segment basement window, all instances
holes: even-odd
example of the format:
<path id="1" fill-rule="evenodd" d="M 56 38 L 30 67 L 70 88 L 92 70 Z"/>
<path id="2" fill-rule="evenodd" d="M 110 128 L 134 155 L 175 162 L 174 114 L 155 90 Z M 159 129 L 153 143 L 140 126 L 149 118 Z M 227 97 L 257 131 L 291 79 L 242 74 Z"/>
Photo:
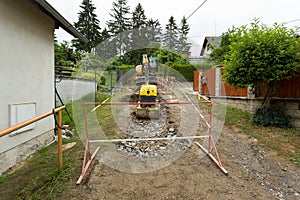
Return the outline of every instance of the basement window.
<path id="1" fill-rule="evenodd" d="M 10 110 L 10 126 L 12 126 L 25 121 L 29 119 L 34 118 L 36 115 L 36 103 L 23 103 L 21 104 L 10 104 L 9 108 Z M 29 125 L 10 133 L 9 136 L 14 136 L 21 133 L 32 129 L 35 128 L 35 123 L 33 123 Z"/>

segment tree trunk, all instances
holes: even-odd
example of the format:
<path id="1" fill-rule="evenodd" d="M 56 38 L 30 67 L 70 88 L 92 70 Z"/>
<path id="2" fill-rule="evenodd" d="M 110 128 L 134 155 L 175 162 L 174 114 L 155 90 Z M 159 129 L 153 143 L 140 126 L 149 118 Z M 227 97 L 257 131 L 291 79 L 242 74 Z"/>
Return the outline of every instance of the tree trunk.
<path id="1" fill-rule="evenodd" d="M 269 82 L 267 83 L 265 91 L 266 91 L 264 98 L 262 102 L 262 107 L 268 107 L 270 104 L 270 102 L 272 98 L 275 93 L 276 86 L 276 82 L 272 81 L 273 82 Z"/>

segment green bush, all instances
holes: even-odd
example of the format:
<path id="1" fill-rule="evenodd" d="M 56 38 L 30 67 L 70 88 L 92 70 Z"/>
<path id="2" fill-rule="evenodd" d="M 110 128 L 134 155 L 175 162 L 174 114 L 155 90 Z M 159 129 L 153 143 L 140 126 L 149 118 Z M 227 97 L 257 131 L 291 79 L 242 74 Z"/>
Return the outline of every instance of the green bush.
<path id="1" fill-rule="evenodd" d="M 190 64 L 181 64 L 175 63 L 173 64 L 172 64 L 171 68 L 175 70 L 181 74 L 187 81 L 193 81 L 194 77 L 194 71 L 196 70 L 194 66 Z M 176 74 L 175 76 L 178 81 L 179 78 L 179 81 L 183 81 L 184 80 L 180 80 L 180 77 L 176 77 Z"/>
<path id="2" fill-rule="evenodd" d="M 100 85 L 105 85 L 106 83 L 106 78 L 103 76 L 101 76 L 100 79 Z"/>
<path id="3" fill-rule="evenodd" d="M 262 107 L 257 109 L 252 119 L 256 124 L 264 126 L 271 126 L 275 127 L 286 128 L 291 127 L 290 121 L 291 117 L 285 113 L 285 107 L 278 105 L 271 104 L 271 105 Z"/>
<path id="4" fill-rule="evenodd" d="M 123 70 L 129 70 L 134 68 L 136 66 L 132 65 L 122 65 L 118 67 L 118 69 Z"/>
<path id="5" fill-rule="evenodd" d="M 81 73 L 79 77 L 82 78 L 86 79 L 95 80 L 95 73 L 93 72 L 94 73 L 87 72 L 83 72 L 85 73 Z M 97 82 L 100 82 L 100 77 L 97 73 L 96 78 Z"/>

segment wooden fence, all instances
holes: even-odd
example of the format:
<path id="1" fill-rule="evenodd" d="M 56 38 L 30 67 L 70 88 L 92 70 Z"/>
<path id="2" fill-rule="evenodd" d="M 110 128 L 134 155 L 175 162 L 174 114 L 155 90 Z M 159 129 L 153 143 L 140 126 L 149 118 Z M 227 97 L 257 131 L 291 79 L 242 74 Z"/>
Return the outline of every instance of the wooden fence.
<path id="1" fill-rule="evenodd" d="M 199 75 L 201 72 L 201 70 L 196 70 L 194 73 L 194 91 L 198 91 L 199 89 L 199 81 L 201 81 L 201 94 L 211 96 L 216 96 L 216 88 L 220 88 L 220 95 L 223 96 L 247 96 L 248 94 L 248 88 L 237 89 L 234 87 L 224 83 L 221 77 L 219 77 L 220 83 L 218 83 L 216 79 L 217 77 L 216 71 L 217 68 L 216 68 L 202 72 L 202 80 L 199 80 Z M 216 87 L 216 84 L 219 84 L 219 87 Z"/>
<path id="2" fill-rule="evenodd" d="M 238 89 L 232 86 L 222 82 L 223 84 L 223 86 L 221 86 L 222 90 L 221 91 L 221 96 L 234 96 L 247 97 L 248 95 L 248 88 L 249 87 L 243 88 Z"/>
<path id="3" fill-rule="evenodd" d="M 280 80 L 275 90 L 275 94 L 274 95 L 275 97 L 286 98 L 300 98 L 300 72 L 298 75 L 294 77 L 289 79 Z M 266 90 L 266 85 L 265 83 L 261 83 L 259 87 L 260 88 L 257 88 L 256 96 L 258 97 L 262 97 L 265 96 L 266 93 L 265 88 Z"/>
<path id="4" fill-rule="evenodd" d="M 215 96 L 216 90 L 215 92 L 216 84 L 216 71 L 217 70 L 214 69 L 210 70 L 203 72 L 202 77 L 202 94 L 205 95 Z"/>
<path id="5" fill-rule="evenodd" d="M 238 89 L 233 86 L 227 84 L 222 80 L 221 73 L 217 74 L 218 67 L 203 72 L 200 70 L 194 71 L 194 91 L 199 91 L 199 81 L 201 81 L 201 94 L 211 96 L 231 96 L 244 97 L 248 97 L 248 87 Z M 285 98 L 300 98 L 300 72 L 298 75 L 290 79 L 286 79 L 279 82 L 276 89 L 274 97 Z M 255 90 L 255 97 L 263 97 L 265 94 L 265 83 L 261 83 L 259 87 Z M 199 74 L 202 73 L 201 80 L 199 80 Z M 216 92 L 216 88 L 220 90 L 219 92 Z M 221 70 L 221 68 L 218 69 Z"/>

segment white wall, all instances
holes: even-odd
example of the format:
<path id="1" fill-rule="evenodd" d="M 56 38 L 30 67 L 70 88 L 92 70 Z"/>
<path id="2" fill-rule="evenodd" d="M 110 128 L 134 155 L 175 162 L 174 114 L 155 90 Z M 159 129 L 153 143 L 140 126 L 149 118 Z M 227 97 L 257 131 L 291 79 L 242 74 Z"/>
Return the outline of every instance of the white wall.
<path id="1" fill-rule="evenodd" d="M 1 96 L 0 101 L 0 130 L 9 127 L 9 105 L 23 103 L 36 102 L 36 115 L 40 115 L 45 113 L 51 111 L 54 106 L 54 46 L 53 42 L 54 38 L 54 21 L 39 10 L 31 1 L 6 0 L 0 2 L 0 36 L 1 40 L 0 45 L 0 92 Z M 25 132 L 13 137 L 5 136 L 0 138 L 0 154 L 9 150 L 52 129 L 54 124 L 52 116 L 37 123 L 35 127 L 32 131 Z"/>
<path id="2" fill-rule="evenodd" d="M 80 99 L 84 96 L 95 92 L 95 81 L 93 80 L 89 80 L 77 78 L 69 77 L 65 77 L 61 79 L 57 79 L 56 87 L 59 94 L 64 104 L 69 103 L 67 102 L 74 101 Z M 60 103 L 58 97 L 56 100 L 58 102 L 58 106 Z"/>

